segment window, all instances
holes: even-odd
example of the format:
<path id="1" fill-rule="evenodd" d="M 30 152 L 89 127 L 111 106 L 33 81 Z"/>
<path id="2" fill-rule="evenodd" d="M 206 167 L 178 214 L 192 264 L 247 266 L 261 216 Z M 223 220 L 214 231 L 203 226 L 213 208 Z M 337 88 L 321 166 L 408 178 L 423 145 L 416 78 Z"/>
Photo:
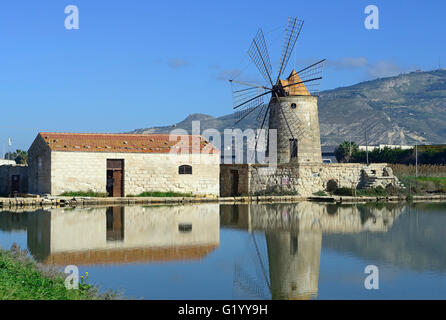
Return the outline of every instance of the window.
<path id="1" fill-rule="evenodd" d="M 180 232 L 184 233 L 187 232 L 191 232 L 192 230 L 192 224 L 182 223 L 180 223 L 178 227 L 179 231 Z"/>
<path id="2" fill-rule="evenodd" d="M 290 159 L 297 158 L 298 148 L 297 143 L 297 139 L 291 139 L 289 140 L 290 144 Z"/>
<path id="3" fill-rule="evenodd" d="M 188 165 L 183 165 L 179 167 L 179 174 L 192 174 L 192 167 Z"/>

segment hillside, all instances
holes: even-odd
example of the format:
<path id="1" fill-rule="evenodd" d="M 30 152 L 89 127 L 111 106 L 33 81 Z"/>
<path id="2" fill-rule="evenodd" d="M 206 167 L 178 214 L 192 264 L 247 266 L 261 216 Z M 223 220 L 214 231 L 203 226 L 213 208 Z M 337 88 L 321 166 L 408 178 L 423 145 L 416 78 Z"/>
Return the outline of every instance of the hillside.
<path id="1" fill-rule="evenodd" d="M 426 143 L 437 144 L 446 142 L 446 69 L 426 72 L 414 72 L 393 77 L 373 80 L 354 85 L 321 92 L 319 99 L 319 115 L 322 145 L 336 145 L 345 140 L 350 138 L 358 143 L 364 143 L 364 128 L 367 128 L 369 144 L 403 144 Z M 131 133 L 167 133 L 176 128 L 191 130 L 191 121 L 201 120 L 201 130 L 212 128 L 219 129 L 222 133 L 224 128 L 232 128 L 235 118 L 235 114 L 229 114 L 218 118 L 203 114 L 191 114 L 184 120 L 174 125 L 135 130 Z M 238 124 L 241 129 L 251 128 L 255 126 L 255 115 Z"/>

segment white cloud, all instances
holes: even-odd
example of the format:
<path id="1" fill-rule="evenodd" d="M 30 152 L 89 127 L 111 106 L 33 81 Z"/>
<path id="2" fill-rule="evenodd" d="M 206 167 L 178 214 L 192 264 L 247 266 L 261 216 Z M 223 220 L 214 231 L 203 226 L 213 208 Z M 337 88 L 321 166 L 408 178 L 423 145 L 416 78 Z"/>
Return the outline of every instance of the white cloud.
<path id="1" fill-rule="evenodd" d="M 187 66 L 189 65 L 189 62 L 181 58 L 170 58 L 168 62 L 169 67 L 175 69 Z"/>
<path id="2" fill-rule="evenodd" d="M 363 57 L 347 57 L 342 59 L 336 60 L 331 60 L 327 61 L 327 67 L 331 67 L 337 70 L 358 70 L 364 73 L 365 77 L 368 79 L 381 78 L 395 76 L 405 71 L 406 70 L 397 63 L 393 61 L 387 60 L 378 60 L 374 62 L 370 62 L 367 58 Z"/>
<path id="3" fill-rule="evenodd" d="M 381 78 L 394 76 L 398 75 L 404 71 L 398 64 L 392 61 L 391 61 L 380 60 L 375 63 L 371 65 L 369 65 L 366 72 L 369 77 L 372 78 Z"/>
<path id="4" fill-rule="evenodd" d="M 368 66 L 369 64 L 368 59 L 364 57 L 347 57 L 342 59 L 336 60 L 328 60 L 327 62 L 327 66 L 329 67 L 333 67 L 336 69 L 350 69 L 363 68 Z"/>

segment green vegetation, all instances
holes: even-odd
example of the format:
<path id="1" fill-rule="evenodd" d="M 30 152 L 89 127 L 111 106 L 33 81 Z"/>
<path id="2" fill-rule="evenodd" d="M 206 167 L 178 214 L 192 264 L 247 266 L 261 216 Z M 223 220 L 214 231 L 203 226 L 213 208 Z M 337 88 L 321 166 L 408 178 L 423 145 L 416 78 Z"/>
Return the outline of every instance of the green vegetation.
<path id="1" fill-rule="evenodd" d="M 5 155 L 5 159 L 16 160 L 14 161 L 18 164 L 27 164 L 28 156 L 27 151 L 26 151 L 18 149 L 14 152 L 7 152 Z"/>
<path id="2" fill-rule="evenodd" d="M 347 162 L 351 162 L 353 155 L 357 153 L 359 151 L 358 147 L 355 142 L 345 141 L 339 145 L 335 150 L 335 155 L 338 162 L 346 163 Z"/>
<path id="3" fill-rule="evenodd" d="M 287 190 L 281 190 L 277 188 L 272 188 L 270 189 L 264 190 L 253 193 L 252 196 L 291 196 L 298 195 L 298 193 L 297 191 Z"/>
<path id="4" fill-rule="evenodd" d="M 88 191 L 83 191 L 65 192 L 61 194 L 60 195 L 60 196 L 75 197 L 108 197 L 108 193 L 100 193 L 90 190 Z"/>
<path id="5" fill-rule="evenodd" d="M 34 261 L 29 258 L 25 252 L 13 247 L 10 251 L 0 250 L 0 300 L 82 300 L 105 299 L 113 298 L 114 295 L 107 294 L 103 296 L 98 295 L 98 290 L 93 285 L 87 284 L 87 280 L 82 280 L 78 290 L 68 290 L 65 288 L 64 279 L 61 274 L 51 271 L 44 271 L 39 269 Z"/>
<path id="6" fill-rule="evenodd" d="M 400 177 L 400 181 L 407 187 L 409 193 L 416 195 L 421 195 L 429 193 L 446 193 L 446 178 L 442 177 L 418 177 L 418 178 L 411 176 L 404 176 Z"/>
<path id="7" fill-rule="evenodd" d="M 318 196 L 327 196 L 327 193 L 324 191 L 323 190 L 313 193 L 313 195 Z"/>
<path id="8" fill-rule="evenodd" d="M 169 192 L 162 192 L 155 191 L 151 192 L 144 192 L 137 195 L 127 195 L 127 197 L 194 197 L 194 195 L 187 193 L 180 193 L 168 191 Z"/>
<path id="9" fill-rule="evenodd" d="M 369 163 L 409 164 L 416 164 L 416 153 L 414 149 L 405 150 L 399 149 L 394 149 L 387 147 L 382 148 L 377 148 L 369 152 L 368 155 Z M 335 155 L 338 161 L 342 163 L 348 162 L 357 163 L 365 163 L 367 159 L 367 152 L 359 150 L 355 142 L 343 141 L 335 150 Z M 425 165 L 442 165 L 446 164 L 446 146 L 442 145 L 435 146 L 418 146 L 418 163 Z"/>

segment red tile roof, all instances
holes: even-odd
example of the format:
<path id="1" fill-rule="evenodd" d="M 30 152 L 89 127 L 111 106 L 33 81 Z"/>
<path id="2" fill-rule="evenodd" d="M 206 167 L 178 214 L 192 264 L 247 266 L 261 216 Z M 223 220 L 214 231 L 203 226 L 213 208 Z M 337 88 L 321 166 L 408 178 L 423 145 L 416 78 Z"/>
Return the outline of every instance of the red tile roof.
<path id="1" fill-rule="evenodd" d="M 70 264 L 81 265 L 111 264 L 120 263 L 164 262 L 187 260 L 197 260 L 202 259 L 219 246 L 218 244 L 203 244 L 205 245 L 172 247 L 146 248 L 132 248 L 122 249 L 100 250 L 92 250 L 76 252 L 63 252 L 53 253 L 46 257 L 41 263 L 48 265 L 65 266 Z"/>
<path id="2" fill-rule="evenodd" d="M 170 141 L 171 135 L 167 134 L 101 134 L 79 133 L 55 133 L 41 132 L 39 134 L 47 144 L 52 151 L 92 152 L 137 153 L 170 153 L 177 149 L 180 154 L 182 152 L 195 153 L 195 149 L 201 152 L 206 148 L 205 153 L 218 153 L 219 151 L 202 136 L 196 135 L 172 135 L 172 141 Z"/>

